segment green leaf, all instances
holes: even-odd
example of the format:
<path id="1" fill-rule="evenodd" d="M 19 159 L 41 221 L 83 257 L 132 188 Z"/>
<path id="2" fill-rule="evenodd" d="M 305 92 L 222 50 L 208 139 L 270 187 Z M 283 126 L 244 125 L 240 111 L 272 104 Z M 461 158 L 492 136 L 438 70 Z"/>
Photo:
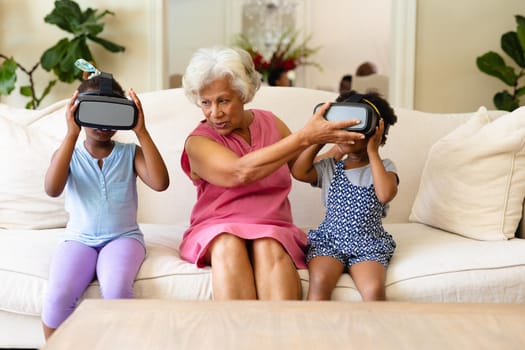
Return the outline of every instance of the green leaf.
<path id="1" fill-rule="evenodd" d="M 518 23 L 517 28 L 517 36 L 522 49 L 523 50 L 525 50 L 525 17 L 520 16 L 516 16 L 517 22 Z"/>
<path id="2" fill-rule="evenodd" d="M 525 17 L 520 15 L 516 15 L 515 17 L 517 25 L 520 26 L 525 26 Z"/>
<path id="3" fill-rule="evenodd" d="M 56 25 L 60 28 L 68 32 L 75 34 L 78 30 L 79 24 L 82 23 L 82 12 L 78 4 L 71 0 L 56 0 L 55 3 L 55 7 L 50 14 L 46 15 L 44 19 L 45 22 Z"/>
<path id="4" fill-rule="evenodd" d="M 54 67 L 54 72 L 57 77 L 63 82 L 70 83 L 76 80 L 81 78 L 82 72 L 74 67 L 74 62 L 79 58 L 83 58 L 88 61 L 92 61 L 92 56 L 87 46 L 85 37 L 79 37 L 71 40 L 58 65 Z"/>
<path id="5" fill-rule="evenodd" d="M 513 68 L 506 65 L 502 57 L 496 52 L 491 51 L 477 58 L 476 62 L 479 69 L 483 72 L 487 74 L 498 78 L 506 84 L 513 87 L 517 80 L 517 76 Z"/>
<path id="6" fill-rule="evenodd" d="M 96 14 L 96 10 L 90 8 L 84 12 L 84 19 L 81 28 L 83 34 L 87 35 L 91 35 L 95 36 L 102 32 L 104 28 L 104 23 L 99 23 L 99 18 L 102 18 Z M 109 11 L 105 11 L 104 14 L 108 12 Z"/>
<path id="7" fill-rule="evenodd" d="M 81 78 L 81 72 L 74 66 L 74 62 L 79 58 L 83 58 L 89 61 L 93 60 L 92 55 L 86 43 L 86 37 L 82 36 L 69 41 L 68 39 L 62 39 L 53 47 L 45 51 L 41 58 L 41 63 L 43 68 L 48 71 L 52 70 L 59 79 L 61 81 L 68 83 Z"/>
<path id="8" fill-rule="evenodd" d="M 58 42 L 52 47 L 46 50 L 42 55 L 40 59 L 40 62 L 43 68 L 47 71 L 53 70 L 57 65 L 59 65 L 62 59 L 67 51 L 70 44 L 69 40 L 66 37 Z"/>
<path id="9" fill-rule="evenodd" d="M 525 86 L 522 87 L 518 89 L 517 89 L 515 94 L 518 98 L 525 95 Z"/>
<path id="10" fill-rule="evenodd" d="M 104 11 L 100 14 L 96 16 L 96 21 L 99 21 L 100 20 L 107 15 L 110 15 L 114 16 L 115 14 L 114 12 L 107 10 Z"/>
<path id="11" fill-rule="evenodd" d="M 521 45 L 516 32 L 508 32 L 503 34 L 501 38 L 501 46 L 504 52 L 508 54 L 520 67 L 525 67 L 525 60 L 524 51 Z"/>
<path id="12" fill-rule="evenodd" d="M 511 111 L 518 108 L 519 106 L 519 101 L 511 95 L 508 91 L 504 90 L 494 95 L 493 101 L 496 108 L 500 110 Z"/>
<path id="13" fill-rule="evenodd" d="M 36 109 L 37 105 L 34 105 L 35 102 L 32 98 L 30 101 L 26 103 L 25 108 L 28 109 Z"/>
<path id="14" fill-rule="evenodd" d="M 95 36 L 102 32 L 104 28 L 104 24 L 94 23 L 84 23 L 82 26 L 82 31 L 84 35 L 93 36 Z"/>
<path id="15" fill-rule="evenodd" d="M 125 51 L 125 47 L 119 45 L 105 39 L 88 35 L 88 38 L 93 41 L 101 45 L 105 48 L 111 52 L 120 52 Z"/>
<path id="16" fill-rule="evenodd" d="M 41 97 L 40 96 L 40 101 L 49 94 L 52 88 L 53 87 L 54 87 L 57 81 L 58 80 L 54 80 L 50 81 L 44 90 Z"/>
<path id="17" fill-rule="evenodd" d="M 9 58 L 3 62 L 0 66 L 0 95 L 9 95 L 15 88 L 15 84 L 17 80 L 16 71 L 17 67 L 17 63 L 13 58 Z"/>
<path id="18" fill-rule="evenodd" d="M 20 94 L 23 96 L 29 97 L 33 97 L 33 92 L 30 85 L 26 85 L 28 86 L 24 86 L 20 87 Z"/>

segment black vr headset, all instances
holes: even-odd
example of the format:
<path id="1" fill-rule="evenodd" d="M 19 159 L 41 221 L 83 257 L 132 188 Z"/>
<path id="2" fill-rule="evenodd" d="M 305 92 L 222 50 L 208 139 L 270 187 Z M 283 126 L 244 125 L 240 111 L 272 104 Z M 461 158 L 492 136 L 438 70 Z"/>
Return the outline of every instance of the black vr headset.
<path id="1" fill-rule="evenodd" d="M 100 90 L 88 91 L 79 94 L 77 99 L 79 103 L 75 113 L 75 120 L 78 125 L 92 128 L 110 130 L 128 130 L 133 128 L 137 124 L 138 116 L 138 110 L 134 102 L 124 97 L 113 92 L 113 78 L 111 74 L 102 72 L 100 75 Z"/>
<path id="2" fill-rule="evenodd" d="M 359 124 L 345 128 L 345 130 L 361 133 L 368 137 L 374 134 L 380 118 L 378 110 L 371 102 L 367 100 L 360 94 L 353 94 L 348 100 L 348 102 L 337 102 L 331 103 L 329 108 L 325 113 L 324 118 L 329 121 L 360 120 Z M 320 103 L 314 107 L 314 114 L 318 108 L 325 103 Z M 385 126 L 385 136 L 387 133 L 387 126 Z"/>

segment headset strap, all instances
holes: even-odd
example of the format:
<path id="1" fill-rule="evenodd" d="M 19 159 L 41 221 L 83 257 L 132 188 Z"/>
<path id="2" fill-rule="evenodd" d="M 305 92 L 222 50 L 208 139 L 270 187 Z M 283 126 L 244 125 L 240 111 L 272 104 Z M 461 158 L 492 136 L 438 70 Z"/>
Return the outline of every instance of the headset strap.
<path id="1" fill-rule="evenodd" d="M 112 96 L 113 94 L 113 78 L 112 74 L 103 72 L 101 72 L 100 77 L 100 95 Z"/>
<path id="2" fill-rule="evenodd" d="M 369 100 L 365 98 L 364 97 L 362 94 L 356 93 L 349 97 L 347 101 L 349 102 L 358 103 L 365 103 L 372 107 L 379 117 L 381 117 L 381 113 L 380 113 L 378 108 Z"/>

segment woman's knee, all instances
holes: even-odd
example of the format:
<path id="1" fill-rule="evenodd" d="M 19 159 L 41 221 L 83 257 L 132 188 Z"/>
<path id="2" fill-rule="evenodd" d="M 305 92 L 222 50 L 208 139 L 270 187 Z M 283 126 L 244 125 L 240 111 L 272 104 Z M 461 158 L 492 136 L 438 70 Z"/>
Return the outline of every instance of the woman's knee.
<path id="1" fill-rule="evenodd" d="M 284 260 L 289 261 L 292 263 L 291 259 L 284 248 L 281 243 L 271 238 L 262 238 L 253 241 L 253 253 L 257 260 L 262 260 L 271 263 L 276 263 L 280 262 Z"/>
<path id="2" fill-rule="evenodd" d="M 231 234 L 227 233 L 222 233 L 213 239 L 209 246 L 208 251 L 207 257 L 211 259 L 224 261 L 233 260 L 239 258 L 239 254 L 247 254 L 247 249 L 246 240 Z"/>

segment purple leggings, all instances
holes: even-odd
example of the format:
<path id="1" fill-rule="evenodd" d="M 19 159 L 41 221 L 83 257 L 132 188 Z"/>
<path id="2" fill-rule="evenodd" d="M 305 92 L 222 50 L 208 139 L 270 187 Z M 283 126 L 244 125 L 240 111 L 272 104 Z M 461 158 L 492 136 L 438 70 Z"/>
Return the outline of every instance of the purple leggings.
<path id="1" fill-rule="evenodd" d="M 95 248 L 73 241 L 62 242 L 58 247 L 51 265 L 47 293 L 43 303 L 42 320 L 45 325 L 51 328 L 56 328 L 73 312 L 84 292 L 96 276 L 100 286 L 102 297 L 106 299 L 133 298 L 133 284 L 137 273 L 145 257 L 145 250 L 143 245 L 134 238 L 118 238 L 104 246 Z"/>

